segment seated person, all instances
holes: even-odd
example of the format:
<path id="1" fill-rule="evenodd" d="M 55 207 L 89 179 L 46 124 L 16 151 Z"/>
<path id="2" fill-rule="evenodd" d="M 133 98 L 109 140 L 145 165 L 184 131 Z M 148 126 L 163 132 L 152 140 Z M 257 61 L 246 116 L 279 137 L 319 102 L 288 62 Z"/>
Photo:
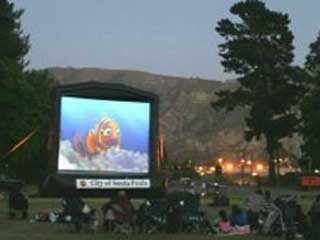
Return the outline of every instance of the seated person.
<path id="1" fill-rule="evenodd" d="M 62 222 L 70 222 L 75 224 L 77 232 L 78 231 L 80 231 L 83 220 L 83 212 L 82 212 L 85 205 L 85 204 L 76 191 L 77 190 L 69 190 L 71 191 L 67 191 L 62 203 L 63 207 L 62 218 Z"/>
<path id="2" fill-rule="evenodd" d="M 112 196 L 110 200 L 102 206 L 102 211 L 104 220 L 103 221 L 103 226 L 107 231 L 111 231 L 114 229 L 114 225 L 115 217 L 114 211 L 112 207 L 116 202 L 117 198 L 114 196 Z"/>
<path id="3" fill-rule="evenodd" d="M 232 207 L 232 211 L 230 219 L 231 226 L 233 227 L 233 232 L 237 234 L 246 234 L 250 232 L 250 227 L 247 215 L 239 206 L 235 205 L 233 206 Z"/>
<path id="4" fill-rule="evenodd" d="M 104 224 L 107 228 L 108 231 L 113 230 L 114 226 L 114 223 L 117 223 L 124 224 L 122 223 L 131 224 L 133 220 L 134 210 L 134 208 L 130 200 L 124 191 L 120 191 L 117 197 L 111 199 L 111 201 L 103 206 L 104 222 Z"/>
<path id="5" fill-rule="evenodd" d="M 231 233 L 232 229 L 231 227 L 231 223 L 228 216 L 227 212 L 224 210 L 220 210 L 219 213 L 219 219 L 216 225 L 216 229 L 218 233 L 222 233 L 224 234 Z"/>
<path id="6" fill-rule="evenodd" d="M 73 217 L 77 217 L 77 216 L 81 215 L 84 205 L 85 205 L 83 201 L 78 195 L 74 194 L 67 194 L 63 199 L 62 206 L 63 204 L 63 212 L 65 215 L 69 215 Z"/>
<path id="7" fill-rule="evenodd" d="M 16 212 L 18 211 L 22 213 L 22 218 L 24 218 L 24 219 L 28 217 L 28 212 L 29 204 L 28 200 L 22 192 L 18 190 L 16 190 L 9 193 L 9 217 L 14 217 L 16 216 Z"/>
<path id="8" fill-rule="evenodd" d="M 232 206 L 232 211 L 230 219 L 232 227 L 233 226 L 243 226 L 248 225 L 248 221 L 247 216 L 242 210 L 239 206 L 235 205 Z"/>

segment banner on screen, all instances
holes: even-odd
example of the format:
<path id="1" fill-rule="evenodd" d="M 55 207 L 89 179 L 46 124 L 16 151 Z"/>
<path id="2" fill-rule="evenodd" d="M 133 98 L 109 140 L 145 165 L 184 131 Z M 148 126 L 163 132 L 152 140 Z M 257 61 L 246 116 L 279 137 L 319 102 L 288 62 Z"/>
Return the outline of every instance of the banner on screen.
<path id="1" fill-rule="evenodd" d="M 151 187 L 150 179 L 76 179 L 76 185 L 77 189 L 147 189 Z"/>

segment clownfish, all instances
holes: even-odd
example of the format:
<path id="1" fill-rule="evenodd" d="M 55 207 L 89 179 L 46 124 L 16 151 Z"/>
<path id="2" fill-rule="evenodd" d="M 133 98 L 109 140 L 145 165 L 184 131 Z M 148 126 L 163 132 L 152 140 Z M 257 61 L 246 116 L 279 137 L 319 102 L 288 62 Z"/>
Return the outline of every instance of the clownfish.
<path id="1" fill-rule="evenodd" d="M 90 159 L 98 154 L 107 152 L 111 148 L 116 150 L 120 150 L 121 139 L 120 130 L 118 124 L 113 120 L 106 116 L 96 125 L 96 127 L 89 130 L 84 139 L 80 134 L 76 134 L 73 138 L 72 145 L 73 149 L 77 152 L 83 157 L 87 157 Z"/>

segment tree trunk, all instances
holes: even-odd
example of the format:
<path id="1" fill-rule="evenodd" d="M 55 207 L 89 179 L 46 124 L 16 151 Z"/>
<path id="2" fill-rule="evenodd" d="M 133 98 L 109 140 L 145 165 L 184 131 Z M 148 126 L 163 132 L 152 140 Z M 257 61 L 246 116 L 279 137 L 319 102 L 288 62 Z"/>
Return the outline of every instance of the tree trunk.
<path id="1" fill-rule="evenodd" d="M 268 172 L 269 182 L 272 184 L 276 184 L 276 179 L 275 168 L 275 164 L 274 159 L 270 157 L 269 162 L 269 174 Z"/>
<path id="2" fill-rule="evenodd" d="M 274 185 L 275 183 L 276 185 L 276 176 L 275 172 L 276 168 L 274 160 L 275 156 L 276 146 L 275 142 L 272 138 L 268 137 L 266 138 L 267 144 L 266 149 L 268 153 L 269 157 L 269 171 L 268 173 L 269 183 Z"/>

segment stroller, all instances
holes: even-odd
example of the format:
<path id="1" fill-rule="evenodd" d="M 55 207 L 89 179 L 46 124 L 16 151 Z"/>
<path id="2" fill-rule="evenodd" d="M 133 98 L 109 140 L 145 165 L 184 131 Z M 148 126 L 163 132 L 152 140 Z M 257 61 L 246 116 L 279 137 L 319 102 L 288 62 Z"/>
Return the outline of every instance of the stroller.
<path id="1" fill-rule="evenodd" d="M 283 195 L 276 199 L 275 203 L 281 210 L 283 215 L 283 219 L 285 224 L 285 231 L 286 239 L 294 239 L 295 237 L 298 233 L 298 228 L 300 224 L 299 222 L 299 218 L 298 214 L 299 210 L 299 205 L 297 204 L 296 197 L 294 196 L 287 195 Z"/>
<path id="2" fill-rule="evenodd" d="M 278 237 L 282 236 L 282 235 L 285 230 L 285 224 L 282 211 L 278 207 L 273 204 L 268 205 L 264 210 L 260 212 L 259 216 L 260 232 L 267 235 L 280 236 Z"/>
<path id="3" fill-rule="evenodd" d="M 286 239 L 294 239 L 297 232 L 298 227 L 297 216 L 297 204 L 294 196 L 283 195 L 277 198 L 274 203 L 270 203 L 268 207 L 265 208 L 265 211 L 261 212 L 259 221 L 262 225 L 262 233 L 277 236 L 281 236 L 285 233 Z"/>

